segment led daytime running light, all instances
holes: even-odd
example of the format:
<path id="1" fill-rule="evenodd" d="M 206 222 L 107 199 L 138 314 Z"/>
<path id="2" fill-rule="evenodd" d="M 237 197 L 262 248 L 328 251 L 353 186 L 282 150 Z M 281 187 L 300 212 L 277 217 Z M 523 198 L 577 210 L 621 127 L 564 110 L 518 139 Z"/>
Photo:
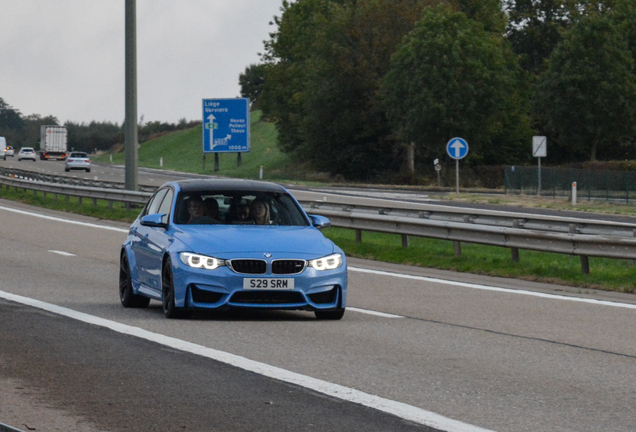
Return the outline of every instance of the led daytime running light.
<path id="1" fill-rule="evenodd" d="M 327 256 L 321 258 L 309 261 L 309 265 L 313 267 L 314 269 L 322 271 L 325 270 L 332 270 L 337 268 L 342 265 L 342 258 L 341 254 L 335 254 Z"/>
<path id="2" fill-rule="evenodd" d="M 182 262 L 187 265 L 194 268 L 204 268 L 208 270 L 213 270 L 221 266 L 225 266 L 225 261 L 212 257 L 185 252 L 179 253 L 179 255 Z"/>

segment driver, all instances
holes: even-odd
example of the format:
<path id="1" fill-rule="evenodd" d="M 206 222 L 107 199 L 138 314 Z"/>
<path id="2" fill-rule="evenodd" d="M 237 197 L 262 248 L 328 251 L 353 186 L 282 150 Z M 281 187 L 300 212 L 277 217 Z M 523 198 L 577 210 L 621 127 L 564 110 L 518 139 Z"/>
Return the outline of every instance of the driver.
<path id="1" fill-rule="evenodd" d="M 203 200 L 198 196 L 193 196 L 188 200 L 187 205 L 189 216 L 188 223 L 192 223 L 197 218 L 204 216 L 204 212 L 205 208 L 204 207 Z"/>

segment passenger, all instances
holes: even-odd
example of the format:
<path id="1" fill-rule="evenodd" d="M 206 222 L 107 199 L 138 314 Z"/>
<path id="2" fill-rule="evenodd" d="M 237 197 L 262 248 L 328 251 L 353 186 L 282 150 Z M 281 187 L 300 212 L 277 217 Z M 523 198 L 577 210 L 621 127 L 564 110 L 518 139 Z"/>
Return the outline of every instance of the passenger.
<path id="1" fill-rule="evenodd" d="M 208 198 L 203 202 L 204 206 L 204 216 L 212 218 L 217 221 L 220 221 L 219 212 L 219 204 L 215 198 Z"/>
<path id="2" fill-rule="evenodd" d="M 247 205 L 240 205 L 237 207 L 236 214 L 236 220 L 239 222 L 244 222 L 248 220 L 250 216 L 250 207 Z"/>
<path id="3" fill-rule="evenodd" d="M 187 205 L 189 216 L 188 223 L 198 223 L 193 220 L 204 216 L 204 207 L 203 200 L 198 196 L 193 196 L 187 201 Z"/>
<path id="4" fill-rule="evenodd" d="M 270 223 L 269 207 L 262 199 L 256 199 L 251 202 L 250 208 L 250 212 L 254 221 L 258 225 L 269 225 Z"/>

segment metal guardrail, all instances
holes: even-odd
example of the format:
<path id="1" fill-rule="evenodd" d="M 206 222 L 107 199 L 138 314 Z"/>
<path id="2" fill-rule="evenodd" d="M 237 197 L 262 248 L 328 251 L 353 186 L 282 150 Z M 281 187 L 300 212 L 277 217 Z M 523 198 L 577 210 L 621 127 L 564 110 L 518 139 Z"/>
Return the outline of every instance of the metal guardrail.
<path id="1" fill-rule="evenodd" d="M 605 235 L 631 237 L 635 237 L 636 224 L 567 217 L 558 217 L 536 214 L 520 213 L 504 211 L 455 207 L 432 204 L 418 204 L 417 209 L 355 205 L 321 201 L 300 201 L 303 206 L 314 211 L 333 211 L 351 214 L 362 214 L 384 216 L 393 216 L 414 219 L 425 219 L 435 221 L 466 223 L 476 225 L 484 225 L 576 234 Z"/>
<path id="2" fill-rule="evenodd" d="M 636 260 L 636 224 L 548 216 L 475 209 L 455 208 L 423 204 L 422 209 L 414 210 L 328 203 L 319 201 L 300 201 L 307 212 L 328 217 L 332 226 L 356 230 L 356 241 L 361 241 L 361 231 L 372 231 L 402 235 L 402 246 L 408 247 L 408 236 L 432 238 L 453 241 L 456 255 L 461 255 L 461 242 L 480 244 L 510 248 L 513 261 L 519 261 L 519 250 L 523 249 L 580 256 L 582 273 L 589 274 L 589 257 L 598 257 Z"/>
<path id="3" fill-rule="evenodd" d="M 69 197 L 74 197 L 92 199 L 94 204 L 99 199 L 108 201 L 111 207 L 113 202 L 119 202 L 123 203 L 129 208 L 131 205 L 144 206 L 152 194 L 152 192 L 145 192 L 131 191 L 119 189 L 103 188 L 62 184 L 55 184 L 32 180 L 28 180 L 12 177 L 0 176 L 0 184 L 17 189 L 30 190 L 35 192 L 41 192 L 45 195 L 49 193 L 56 195 L 63 195 Z"/>
<path id="4" fill-rule="evenodd" d="M 0 167 L 0 176 L 11 177 L 20 179 L 59 184 L 64 184 L 76 186 L 93 187 L 109 189 L 125 189 L 125 183 L 113 181 L 93 180 L 86 178 L 79 178 L 60 175 L 54 175 L 31 171 L 12 168 Z M 158 186 L 146 185 L 139 185 L 139 191 L 144 192 L 154 192 Z"/>
<path id="5" fill-rule="evenodd" d="M 356 230 L 356 238 L 360 240 L 362 230 L 397 234 L 402 236 L 404 246 L 408 246 L 408 235 L 454 241 L 456 254 L 461 254 L 461 242 L 472 243 L 511 248 L 513 261 L 518 260 L 518 250 L 522 249 L 580 256 L 583 273 L 589 273 L 589 257 L 599 257 L 636 260 L 636 224 L 533 215 L 476 209 L 465 209 L 431 205 L 415 210 L 329 203 L 318 201 L 301 201 L 301 205 L 310 213 L 329 217 L 333 226 Z M 94 205 L 98 199 L 128 204 L 144 205 L 151 196 L 151 192 L 140 192 L 106 188 L 55 184 L 4 176 L 0 176 L 0 184 L 21 189 L 93 199 Z"/>
<path id="6" fill-rule="evenodd" d="M 362 213 L 309 209 L 309 212 L 329 217 L 332 226 L 365 231 L 371 231 L 415 236 L 504 247 L 583 256 L 592 256 L 625 259 L 636 259 L 636 238 L 605 235 L 569 234 L 521 228 L 510 228 L 495 226 L 422 219 L 416 219 L 397 216 L 379 216 Z"/>

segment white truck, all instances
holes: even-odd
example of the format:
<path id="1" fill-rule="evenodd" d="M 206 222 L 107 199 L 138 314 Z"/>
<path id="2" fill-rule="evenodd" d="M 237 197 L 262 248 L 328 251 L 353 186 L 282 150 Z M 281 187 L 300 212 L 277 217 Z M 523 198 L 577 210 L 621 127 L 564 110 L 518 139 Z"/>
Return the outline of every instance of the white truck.
<path id="1" fill-rule="evenodd" d="M 67 144 L 67 129 L 63 126 L 44 125 L 40 127 L 40 159 L 43 160 L 53 159 L 64 160 L 68 157 Z"/>

